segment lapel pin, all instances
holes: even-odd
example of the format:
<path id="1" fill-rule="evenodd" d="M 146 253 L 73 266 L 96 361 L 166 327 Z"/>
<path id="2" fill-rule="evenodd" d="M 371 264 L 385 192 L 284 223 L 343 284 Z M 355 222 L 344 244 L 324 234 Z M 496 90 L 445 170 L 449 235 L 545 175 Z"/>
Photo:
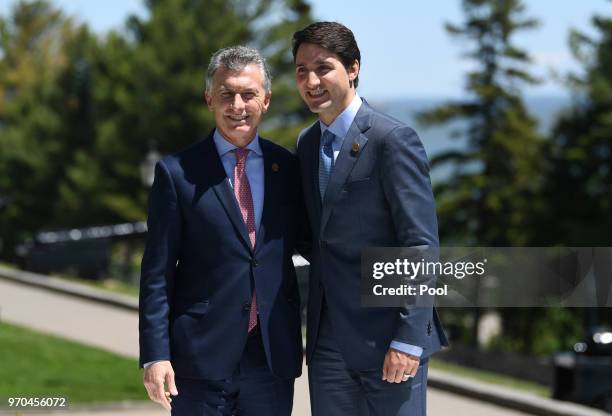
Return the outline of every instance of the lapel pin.
<path id="1" fill-rule="evenodd" d="M 360 147 L 359 143 L 353 143 L 351 148 L 351 152 L 354 156 L 355 155 L 359 152 Z"/>
<path id="2" fill-rule="evenodd" d="M 273 163 L 271 166 L 273 172 L 278 172 L 280 169 L 279 165 L 277 164 L 279 163 Z"/>

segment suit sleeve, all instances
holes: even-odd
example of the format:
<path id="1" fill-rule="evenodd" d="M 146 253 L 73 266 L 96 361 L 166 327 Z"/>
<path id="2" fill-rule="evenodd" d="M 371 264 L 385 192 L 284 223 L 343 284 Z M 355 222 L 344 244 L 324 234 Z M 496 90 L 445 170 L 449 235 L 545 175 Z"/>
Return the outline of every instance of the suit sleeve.
<path id="1" fill-rule="evenodd" d="M 425 151 L 420 140 L 415 132 L 407 126 L 400 126 L 389 133 L 385 139 L 382 154 L 382 185 L 394 224 L 398 245 L 402 247 L 417 247 L 424 250 L 426 257 L 436 253 L 439 244 L 435 204 L 429 174 L 429 165 Z M 433 306 L 416 306 L 408 304 L 398 310 L 398 322 L 393 339 L 395 342 L 423 347 L 427 345 L 428 327 L 433 318 Z M 435 283 L 435 277 L 425 275 L 428 285 Z M 426 260 L 438 260 L 432 258 Z"/>
<path id="2" fill-rule="evenodd" d="M 293 165 L 295 170 L 294 181 L 296 191 L 295 193 L 297 212 L 298 235 L 296 245 L 296 251 L 310 262 L 311 261 L 312 241 L 312 234 L 305 201 L 305 196 L 303 191 L 302 172 L 300 165 L 300 161 L 297 155 L 293 155 Z"/>
<path id="3" fill-rule="evenodd" d="M 141 269 L 139 313 L 140 366 L 148 362 L 160 360 L 170 360 L 169 319 L 170 307 L 174 283 L 174 275 L 178 258 L 179 244 L 181 236 L 181 221 L 176 192 L 171 176 L 163 161 L 159 161 L 155 169 L 155 177 L 150 194 L 147 225 L 148 229 L 147 239 Z"/>

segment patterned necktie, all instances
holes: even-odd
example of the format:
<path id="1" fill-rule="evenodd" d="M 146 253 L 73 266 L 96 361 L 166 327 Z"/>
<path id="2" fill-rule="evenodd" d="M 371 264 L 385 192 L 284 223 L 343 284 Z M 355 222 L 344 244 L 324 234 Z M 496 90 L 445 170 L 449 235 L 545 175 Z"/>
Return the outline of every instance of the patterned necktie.
<path id="1" fill-rule="evenodd" d="M 332 144 L 336 136 L 328 129 L 321 135 L 321 145 L 319 153 L 319 185 L 321 200 L 323 201 L 325 192 L 329 181 L 334 164 L 334 160 Z"/>
<path id="2" fill-rule="evenodd" d="M 256 237 L 255 221 L 253 200 L 249 182 L 246 173 L 246 160 L 250 149 L 240 148 L 235 149 L 236 163 L 234 170 L 234 193 L 240 209 L 245 225 L 246 225 L 250 241 L 253 248 L 255 247 Z M 252 300 L 250 309 L 248 331 L 250 332 L 257 324 L 257 309 L 255 289 L 253 288 Z"/>

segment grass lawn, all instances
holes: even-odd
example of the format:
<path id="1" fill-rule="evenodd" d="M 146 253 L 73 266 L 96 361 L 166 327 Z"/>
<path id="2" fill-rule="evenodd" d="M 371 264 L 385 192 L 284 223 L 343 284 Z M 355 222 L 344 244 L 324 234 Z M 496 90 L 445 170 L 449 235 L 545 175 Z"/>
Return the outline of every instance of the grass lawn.
<path id="1" fill-rule="evenodd" d="M 462 366 L 434 359 L 429 362 L 430 368 L 447 372 L 459 376 L 461 376 L 485 383 L 503 386 L 517 389 L 545 397 L 550 397 L 550 389 L 543 385 L 506 376 L 495 373 Z"/>
<path id="2" fill-rule="evenodd" d="M 61 275 L 51 275 L 50 279 L 73 282 L 82 284 L 115 293 L 123 294 L 138 297 L 139 292 L 139 288 L 119 280 L 110 278 L 97 281 L 84 279 L 81 278 Z"/>
<path id="3" fill-rule="evenodd" d="M 1 361 L 0 394 L 4 396 L 45 396 L 50 397 L 67 396 L 69 403 L 75 403 L 132 400 L 148 400 L 141 380 L 142 376 L 136 360 L 122 357 L 108 352 L 12 325 L 0 322 L 0 356 Z"/>
<path id="4" fill-rule="evenodd" d="M 111 278 L 100 280 L 92 280 L 60 274 L 52 274 L 47 277 L 51 280 L 67 281 L 81 284 L 105 290 L 110 292 L 134 296 L 134 297 L 138 297 L 139 291 L 139 286 L 131 285 L 119 279 Z M 0 265 L 9 268 L 19 270 L 14 264 L 0 262 Z"/>

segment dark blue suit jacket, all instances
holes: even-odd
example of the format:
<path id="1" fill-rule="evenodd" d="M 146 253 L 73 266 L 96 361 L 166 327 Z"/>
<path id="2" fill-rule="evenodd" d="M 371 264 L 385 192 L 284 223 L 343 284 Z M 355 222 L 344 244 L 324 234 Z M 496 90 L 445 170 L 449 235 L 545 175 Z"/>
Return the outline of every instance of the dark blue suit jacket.
<path id="1" fill-rule="evenodd" d="M 156 166 L 155 180 L 150 194 L 147 243 L 142 263 L 140 298 L 140 364 L 156 360 L 170 360 L 177 376 L 214 380 L 230 378 L 239 362 L 246 342 L 252 286 L 256 288 L 261 332 L 268 363 L 273 373 L 286 379 L 300 376 L 303 356 L 299 308 L 300 302 L 295 270 L 291 259 L 302 219 L 303 205 L 297 159 L 285 149 L 266 140 L 260 139 L 264 160 L 264 202 L 261 223 L 253 251 L 238 205 L 218 154 L 211 133 L 208 138 L 174 155 L 163 158 Z"/>
<path id="2" fill-rule="evenodd" d="M 337 158 L 322 203 L 319 191 L 318 170 L 320 130 L 318 121 L 299 136 L 298 150 L 307 209 L 311 223 L 313 244 L 311 259 L 308 314 L 307 363 L 311 357 L 316 344 L 323 296 L 327 302 L 329 316 L 345 361 L 351 370 L 380 369 L 392 340 L 423 347 L 425 357 L 448 343 L 433 308 L 361 308 L 360 276 L 361 252 L 365 247 L 389 247 L 438 246 L 436 211 L 429 176 L 429 165 L 424 149 L 416 133 L 404 124 L 373 109 L 364 101 L 351 126 Z"/>

